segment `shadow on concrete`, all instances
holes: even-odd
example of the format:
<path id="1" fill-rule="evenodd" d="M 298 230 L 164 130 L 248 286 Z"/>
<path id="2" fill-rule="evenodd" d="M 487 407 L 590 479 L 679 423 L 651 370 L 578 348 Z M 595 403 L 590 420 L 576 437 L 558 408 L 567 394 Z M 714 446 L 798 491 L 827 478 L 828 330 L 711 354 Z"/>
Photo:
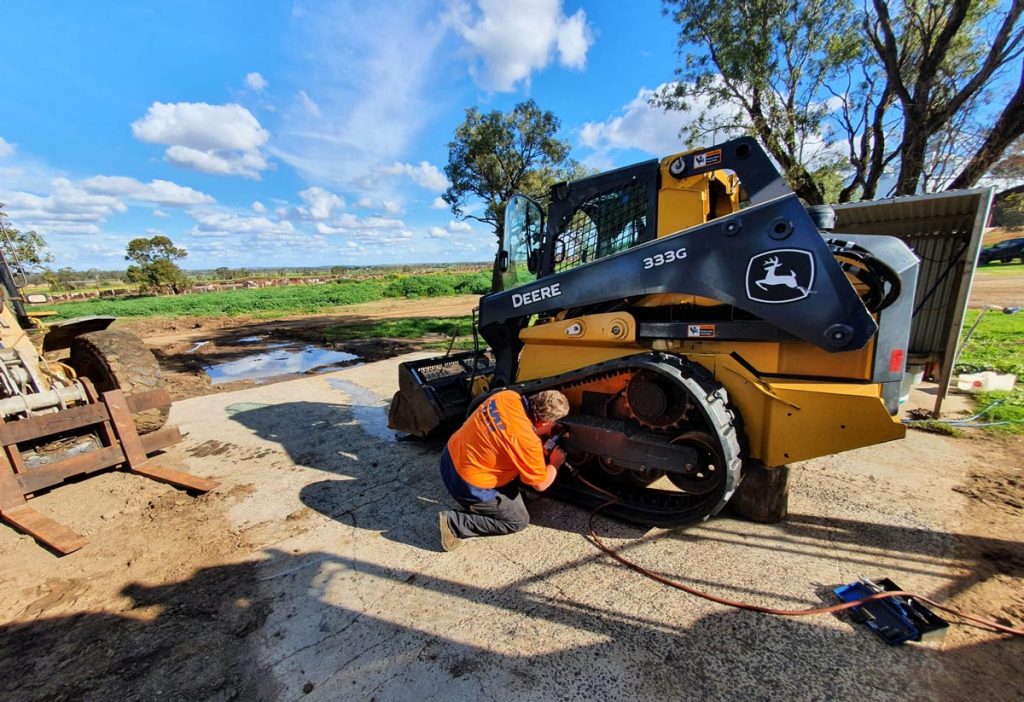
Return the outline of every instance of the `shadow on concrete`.
<path id="1" fill-rule="evenodd" d="M 625 612 L 614 613 L 532 594 L 531 584 L 577 566 L 569 563 L 555 572 L 532 575 L 508 589 L 494 591 L 360 562 L 358 572 L 422 589 L 564 625 L 590 635 L 621 637 L 620 641 L 592 646 L 552 659 L 583 675 L 575 656 L 620 659 L 627 654 L 622 645 L 645 648 L 651 640 L 662 658 L 644 660 L 647 672 L 621 673 L 631 681 L 630 695 L 672 696 L 680 692 L 679 681 L 684 679 L 706 699 L 737 697 L 742 688 L 755 698 L 779 697 L 785 691 L 791 699 L 863 698 L 863 690 L 872 689 L 871 698 L 916 699 L 930 696 L 906 690 L 908 666 L 922 666 L 928 673 L 911 675 L 918 686 L 935 676 L 943 680 L 939 696 L 950 700 L 986 684 L 976 680 L 967 689 L 948 676 L 953 669 L 964 679 L 989 655 L 1009 656 L 1016 641 L 999 641 L 957 650 L 956 664 L 935 649 L 908 647 L 889 649 L 863 628 L 852 626 L 841 635 L 807 620 L 782 619 L 731 611 L 710 617 L 684 632 L 666 632 L 658 622 L 637 620 Z M 331 477 L 302 487 L 300 497 L 307 506 L 338 521 L 422 550 L 437 551 L 436 512 L 452 504 L 436 472 L 441 443 L 389 442 L 363 430 L 355 415 L 387 408 L 304 402 L 248 408 L 234 414 L 234 418 L 263 438 L 279 443 L 296 464 L 324 471 Z M 706 521 L 699 530 L 647 531 L 599 518 L 599 533 L 638 540 L 624 549 L 628 552 L 653 539 L 736 542 L 784 555 L 817 548 L 872 571 L 875 563 L 866 549 L 875 548 L 903 556 L 901 572 L 934 574 L 962 556 L 963 539 L 971 542 L 971 551 L 1001 553 L 1021 546 L 1014 541 L 963 536 L 923 529 L 797 514 L 753 540 L 744 540 L 744 522 L 726 519 Z M 524 666 L 529 656 L 510 658 L 448 642 L 422 642 L 413 622 L 410 630 L 388 629 L 389 636 L 417 639 L 414 667 L 439 657 L 432 646 L 453 652 L 448 660 L 453 677 L 470 676 L 507 667 L 523 680 L 535 679 L 534 666 L 549 667 L 549 659 Z M 541 497 L 528 501 L 533 523 L 582 534 L 586 528 L 587 511 Z M 723 582 L 691 581 L 700 588 L 754 598 L 780 596 L 763 588 L 742 590 Z M 947 597 L 960 592 L 984 576 L 981 569 L 949 585 Z M 824 689 L 815 677 L 831 667 L 837 687 Z M 683 596 L 647 586 L 637 588 L 653 597 Z M 830 601 L 829 589 L 841 583 L 825 583 L 815 593 L 822 602 Z M 1020 574 L 1020 561 L 1005 558 L 1003 568 Z M 580 691 L 580 695 L 604 695 L 600 684 Z M 761 687 L 737 679 L 760 675 Z M 522 634 L 517 623 L 501 636 Z M 722 680 L 737 682 L 732 695 Z M 792 677 L 794 688 L 783 678 L 787 670 Z"/>
<path id="2" fill-rule="evenodd" d="M 650 603 L 609 606 L 601 594 L 576 585 L 558 598 L 535 584 L 552 579 L 566 585 L 574 571 L 592 566 L 598 555 L 525 576 L 495 589 L 475 586 L 468 577 L 443 577 L 325 553 L 293 554 L 268 550 L 266 558 L 202 569 L 188 579 L 154 586 L 134 582 L 122 591 L 132 602 L 124 613 L 84 613 L 0 626 L 0 680 L 4 680 L 5 700 L 119 699 L 228 700 L 361 699 L 369 700 L 586 699 L 818 700 L 823 699 L 960 699 L 984 693 L 984 683 L 953 675 L 951 659 L 935 649 L 886 646 L 858 628 L 822 628 L 810 620 L 783 619 L 734 610 L 717 610 L 684 629 L 671 626 Z M 997 651 L 992 644 L 956 651 L 956 669 L 965 669 Z M 989 681 L 1011 697 L 1022 689 L 1017 679 Z M 350 592 L 357 581 L 378 595 L 368 603 Z M 661 590 L 641 588 L 639 592 L 675 598 Z"/>
<path id="3" fill-rule="evenodd" d="M 179 582 L 153 586 L 134 582 L 121 592 L 132 601 L 124 615 L 110 612 L 74 614 L 0 626 L 0 672 L 5 700 L 147 700 L 158 699 L 195 700 L 275 699 L 278 690 L 271 674 L 259 665 L 251 635 L 261 628 L 273 606 L 259 592 L 256 562 L 243 563 L 199 570 L 194 577 Z"/>
<path id="4" fill-rule="evenodd" d="M 457 507 L 442 484 L 437 468 L 444 441 L 399 442 L 387 441 L 386 406 L 292 402 L 244 409 L 231 415 L 234 419 L 264 439 L 278 443 L 294 463 L 333 474 L 332 478 L 304 485 L 299 495 L 305 505 L 336 520 L 364 529 L 380 532 L 385 538 L 426 550 L 439 551 L 436 514 L 439 510 Z M 581 532 L 585 526 L 587 513 L 580 509 L 531 492 L 527 499 L 533 523 L 566 531 Z M 602 520 L 601 535 L 627 538 L 643 534 L 644 530 L 615 522 Z"/>

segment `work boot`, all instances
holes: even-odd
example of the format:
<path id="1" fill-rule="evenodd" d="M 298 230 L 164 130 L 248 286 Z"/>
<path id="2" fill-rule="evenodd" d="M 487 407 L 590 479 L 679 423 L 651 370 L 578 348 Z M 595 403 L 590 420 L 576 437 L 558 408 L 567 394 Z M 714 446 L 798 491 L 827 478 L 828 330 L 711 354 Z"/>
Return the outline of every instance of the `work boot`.
<path id="1" fill-rule="evenodd" d="M 442 549 L 447 552 L 452 551 L 462 544 L 462 540 L 452 531 L 448 518 L 448 512 L 439 512 L 439 525 L 441 545 Z"/>

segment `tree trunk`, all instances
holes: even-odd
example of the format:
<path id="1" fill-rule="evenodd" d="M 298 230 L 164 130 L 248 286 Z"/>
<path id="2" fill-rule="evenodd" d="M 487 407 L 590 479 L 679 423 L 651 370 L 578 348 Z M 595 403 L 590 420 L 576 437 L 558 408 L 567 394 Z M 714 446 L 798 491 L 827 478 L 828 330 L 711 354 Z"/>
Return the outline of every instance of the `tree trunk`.
<path id="1" fill-rule="evenodd" d="M 500 267 L 501 253 L 504 248 L 504 230 L 503 223 L 499 222 L 495 228 L 498 244 L 492 270 L 492 292 L 499 292 L 504 290 L 503 281 L 503 273 Z"/>
<path id="2" fill-rule="evenodd" d="M 894 193 L 896 197 L 914 195 L 917 191 L 924 168 L 927 138 L 918 124 L 911 124 L 909 120 L 904 132 L 903 144 L 900 150 L 900 169 Z"/>
<path id="3" fill-rule="evenodd" d="M 977 151 L 963 170 L 949 186 L 949 190 L 972 188 L 1002 156 L 1006 149 L 1019 137 L 1024 133 L 1024 66 L 1022 66 L 1021 80 L 1016 91 L 1000 115 L 981 148 Z"/>

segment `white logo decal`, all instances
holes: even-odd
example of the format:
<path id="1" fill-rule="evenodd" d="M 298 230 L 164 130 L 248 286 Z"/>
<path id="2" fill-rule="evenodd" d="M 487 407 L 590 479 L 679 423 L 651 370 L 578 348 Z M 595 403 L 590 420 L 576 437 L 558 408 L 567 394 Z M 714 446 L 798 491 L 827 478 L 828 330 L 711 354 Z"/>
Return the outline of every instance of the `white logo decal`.
<path id="1" fill-rule="evenodd" d="M 535 289 L 531 291 L 522 293 L 514 293 L 512 296 L 512 302 L 514 309 L 527 304 L 531 304 L 546 299 L 561 296 L 560 283 L 554 283 L 554 284 Z"/>
<path id="2" fill-rule="evenodd" d="M 751 258 L 748 264 L 746 279 L 746 287 L 747 297 L 753 301 L 770 304 L 780 304 L 798 301 L 807 297 L 811 292 L 814 281 L 814 258 L 810 251 L 796 249 L 780 249 L 760 253 Z"/>

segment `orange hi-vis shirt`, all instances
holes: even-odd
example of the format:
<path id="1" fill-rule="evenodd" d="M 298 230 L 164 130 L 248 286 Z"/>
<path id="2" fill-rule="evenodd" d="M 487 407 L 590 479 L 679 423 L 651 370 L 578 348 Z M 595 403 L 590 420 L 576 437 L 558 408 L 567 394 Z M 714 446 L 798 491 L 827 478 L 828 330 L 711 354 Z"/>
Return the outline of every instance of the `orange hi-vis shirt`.
<path id="1" fill-rule="evenodd" d="M 527 413 L 522 396 L 514 391 L 505 390 L 492 395 L 477 408 L 458 431 L 448 441 L 447 448 L 459 476 L 470 485 L 480 488 L 497 488 L 508 484 L 519 478 L 527 485 L 535 486 L 543 483 L 547 477 L 547 466 L 540 437 L 536 433 Z"/>

